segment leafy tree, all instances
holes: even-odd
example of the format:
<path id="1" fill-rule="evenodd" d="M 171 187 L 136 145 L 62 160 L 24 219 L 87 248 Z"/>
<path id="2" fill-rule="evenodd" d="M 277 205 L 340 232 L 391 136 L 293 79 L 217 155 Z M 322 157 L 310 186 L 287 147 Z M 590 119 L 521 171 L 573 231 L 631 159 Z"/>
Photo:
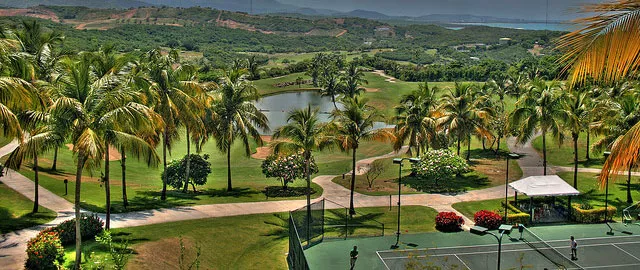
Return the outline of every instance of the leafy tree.
<path id="1" fill-rule="evenodd" d="M 310 175 L 318 172 L 318 168 L 312 155 L 309 160 L 309 165 L 307 168 L 307 160 L 302 152 L 294 154 L 285 156 L 271 155 L 266 158 L 261 165 L 263 174 L 268 178 L 277 178 L 282 183 L 283 190 L 287 190 L 287 185 L 297 179 L 306 177 L 308 171 Z M 311 192 L 307 191 L 307 195 Z"/>
<path id="2" fill-rule="evenodd" d="M 383 116 L 379 111 L 367 104 L 367 99 L 356 96 L 353 98 L 344 98 L 341 103 L 345 109 L 339 110 L 337 109 L 332 112 L 332 126 L 334 130 L 334 135 L 338 145 L 343 151 L 352 151 L 352 163 L 350 197 L 350 207 L 349 211 L 350 215 L 355 215 L 353 196 L 355 187 L 356 175 L 356 152 L 361 142 L 371 140 L 384 141 L 388 141 L 394 138 L 393 134 L 389 131 L 385 129 L 374 129 L 374 125 L 376 121 L 383 121 Z"/>
<path id="3" fill-rule="evenodd" d="M 469 172 L 469 167 L 465 160 L 457 155 L 454 155 L 449 149 L 440 149 L 438 150 L 431 150 L 426 152 L 425 154 L 417 164 L 412 164 L 412 171 L 417 176 L 422 178 L 435 180 L 436 185 L 440 179 L 448 179 L 455 175 L 458 175 L 464 173 Z"/>
<path id="4" fill-rule="evenodd" d="M 167 170 L 162 173 L 162 177 L 167 179 L 167 184 L 177 189 L 182 189 L 190 184 L 192 186 L 193 192 L 197 192 L 195 185 L 202 185 L 206 184 L 208 176 L 212 172 L 211 168 L 211 164 L 208 160 L 210 156 L 206 154 L 202 156 L 197 154 L 192 154 L 188 155 L 185 155 L 182 159 L 173 161 L 168 165 Z M 185 182 L 184 177 L 188 168 L 186 167 L 188 162 L 190 166 L 189 180 Z"/>

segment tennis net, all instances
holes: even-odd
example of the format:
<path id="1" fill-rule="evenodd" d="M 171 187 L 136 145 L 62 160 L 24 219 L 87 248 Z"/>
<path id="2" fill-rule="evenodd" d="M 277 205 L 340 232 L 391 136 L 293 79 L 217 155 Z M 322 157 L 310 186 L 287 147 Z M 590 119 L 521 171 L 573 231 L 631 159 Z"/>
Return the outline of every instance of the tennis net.
<path id="1" fill-rule="evenodd" d="M 521 240 L 554 264 L 560 269 L 585 269 L 564 255 L 545 241 L 537 235 L 528 229 L 529 228 L 524 227 L 524 228 Z"/>

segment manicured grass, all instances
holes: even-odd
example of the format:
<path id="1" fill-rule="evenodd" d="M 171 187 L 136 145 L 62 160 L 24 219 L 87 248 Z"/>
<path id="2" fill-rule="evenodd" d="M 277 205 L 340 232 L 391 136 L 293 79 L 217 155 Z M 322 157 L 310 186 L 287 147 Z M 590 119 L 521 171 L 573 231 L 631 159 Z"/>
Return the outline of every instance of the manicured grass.
<path id="1" fill-rule="evenodd" d="M 272 67 L 277 66 L 282 67 L 287 66 L 282 61 L 286 59 L 293 63 L 300 62 L 306 60 L 310 60 L 319 52 L 305 53 L 290 53 L 285 53 L 265 54 L 269 57 L 269 61 L 266 67 Z M 322 53 L 328 54 L 335 53 L 339 53 L 345 57 L 347 61 L 352 61 L 355 57 L 360 57 L 364 54 L 371 56 L 380 51 L 385 51 L 385 49 L 376 49 L 365 52 L 355 51 L 354 52 L 340 51 L 326 51 Z"/>
<path id="2" fill-rule="evenodd" d="M 2 147 L 6 145 L 12 141 L 13 139 L 14 138 L 5 137 L 1 135 L 0 136 L 0 147 Z"/>
<path id="3" fill-rule="evenodd" d="M 548 134 L 547 136 L 546 142 L 547 146 L 547 155 L 548 163 L 554 165 L 572 167 L 574 158 L 573 153 L 573 142 L 570 136 L 565 138 L 562 145 L 558 145 L 558 141 Z M 587 147 L 586 140 L 586 133 L 581 133 L 578 140 L 578 166 L 582 168 L 602 168 L 604 161 L 602 153 L 593 151 L 590 150 L 590 160 L 586 160 L 585 156 Z M 542 157 L 542 136 L 535 138 L 532 144 Z M 591 144 L 595 143 L 599 138 L 591 134 L 590 143 Z"/>
<path id="4" fill-rule="evenodd" d="M 481 210 L 487 210 L 495 212 L 503 215 L 504 211 L 502 204 L 504 202 L 504 198 L 500 198 L 502 199 L 497 199 L 478 201 L 461 202 L 453 204 L 452 207 L 458 211 L 465 216 L 473 220 L 475 213 Z M 529 197 L 523 196 L 519 196 L 518 199 L 524 199 Z M 514 214 L 516 213 L 509 208 L 509 214 Z M 513 197 L 509 197 L 509 200 L 513 200 Z"/>
<path id="5" fill-rule="evenodd" d="M 128 266 L 129 269 L 178 269 L 179 245 L 179 237 L 182 237 L 186 247 L 187 258 L 191 258 L 196 246 L 201 247 L 202 253 L 200 260 L 202 269 L 287 269 L 286 254 L 288 246 L 288 213 L 263 214 L 216 218 L 168 223 L 112 230 L 117 240 L 128 239 L 132 245 L 131 247 L 135 252 Z M 402 208 L 402 225 L 403 233 L 434 232 L 436 211 L 427 207 L 407 206 Z M 396 208 L 390 210 L 384 207 L 358 208 L 353 224 L 370 224 L 364 220 L 372 217 L 385 224 L 385 235 L 391 235 L 395 232 Z M 84 252 L 88 254 L 95 252 L 94 256 L 106 256 L 105 249 L 93 241 L 87 241 L 84 245 Z M 69 267 L 74 257 L 74 247 L 69 245 L 66 249 L 66 266 Z M 369 227 L 359 228 L 353 226 L 355 235 L 368 234 L 367 230 L 374 229 Z M 327 209 L 327 218 L 336 221 L 337 216 Z"/>
<path id="6" fill-rule="evenodd" d="M 287 75 L 281 77 L 271 78 L 254 81 L 252 82 L 256 88 L 261 95 L 270 95 L 287 92 L 291 92 L 309 90 L 317 91 L 319 88 L 313 86 L 312 84 L 292 85 L 284 87 L 278 87 L 274 85 L 284 82 L 295 82 L 298 77 L 302 77 L 304 81 L 305 80 L 309 80 L 312 78 L 302 73 L 295 73 Z"/>
<path id="7" fill-rule="evenodd" d="M 39 209 L 38 213 L 31 213 L 33 206 L 33 202 L 19 193 L 6 186 L 4 183 L 0 182 L 0 234 L 2 234 L 46 223 L 52 220 L 56 217 L 56 213 L 39 205 Z"/>
<path id="8" fill-rule="evenodd" d="M 226 156 L 215 149 L 215 142 L 209 142 L 203 148 L 203 154 L 209 154 L 212 167 L 212 173 L 209 177 L 206 185 L 198 187 L 199 193 L 190 193 L 186 194 L 171 190 L 168 194 L 168 199 L 164 202 L 160 200 L 160 193 L 162 186 L 160 175 L 163 167 L 150 168 L 143 162 L 131 157 L 127 158 L 127 191 L 130 205 L 126 210 L 122 204 L 122 194 L 120 161 L 110 161 L 111 170 L 112 212 L 118 212 L 133 211 L 177 206 L 260 201 L 267 200 L 266 196 L 261 192 L 267 186 L 278 186 L 279 182 L 274 178 L 265 178 L 261 171 L 261 160 L 245 157 L 242 148 L 239 144 L 234 145 L 232 152 L 232 179 L 234 187 L 234 192 L 226 192 L 227 173 Z M 59 148 L 58 171 L 54 172 L 49 171 L 52 161 L 52 152 L 42 156 L 39 163 L 42 169 L 40 185 L 70 201 L 74 200 L 75 184 L 75 161 L 70 150 L 66 148 Z M 86 170 L 83 177 L 81 201 L 83 207 L 88 210 L 100 212 L 104 212 L 105 200 L 104 189 L 98 180 L 102 169 L 97 169 L 91 172 Z M 351 156 L 336 149 L 313 153 L 319 166 L 319 174 L 339 174 L 349 170 L 350 166 Z M 391 151 L 391 147 L 388 143 L 368 142 L 361 145 L 361 151 L 357 154 L 358 159 L 385 154 Z M 179 140 L 172 148 L 170 160 L 181 157 L 186 153 L 186 146 Z M 312 183 L 312 187 L 315 191 L 314 198 L 321 196 L 322 190 L 320 186 Z M 26 177 L 33 178 L 33 171 L 25 166 L 21 171 Z M 268 200 L 278 200 L 303 199 L 303 196 L 283 198 L 269 198 Z M 64 179 L 68 179 L 69 195 L 64 196 Z M 297 179 L 291 186 L 304 186 L 305 182 Z M 29 162 L 25 165 L 31 166 Z"/>

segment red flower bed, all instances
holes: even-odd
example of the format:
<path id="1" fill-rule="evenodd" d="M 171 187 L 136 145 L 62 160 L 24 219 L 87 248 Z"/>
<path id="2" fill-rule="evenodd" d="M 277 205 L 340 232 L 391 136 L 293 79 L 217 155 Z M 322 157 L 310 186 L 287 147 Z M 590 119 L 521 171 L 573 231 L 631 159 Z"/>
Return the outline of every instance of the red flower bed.
<path id="1" fill-rule="evenodd" d="M 475 224 L 489 229 L 497 229 L 500 225 L 502 222 L 502 216 L 494 212 L 486 210 L 480 210 L 474 214 L 474 220 Z"/>
<path id="2" fill-rule="evenodd" d="M 460 216 L 453 212 L 440 212 L 436 217 L 436 229 L 444 232 L 448 232 L 459 231 L 464 223 L 464 219 Z"/>

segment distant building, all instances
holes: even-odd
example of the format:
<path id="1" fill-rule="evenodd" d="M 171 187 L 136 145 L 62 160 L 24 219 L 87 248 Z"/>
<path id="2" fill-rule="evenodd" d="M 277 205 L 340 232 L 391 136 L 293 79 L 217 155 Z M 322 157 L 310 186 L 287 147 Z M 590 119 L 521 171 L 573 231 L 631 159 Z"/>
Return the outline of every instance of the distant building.
<path id="1" fill-rule="evenodd" d="M 499 39 L 499 44 L 504 45 L 509 45 L 511 42 L 512 40 L 513 39 L 504 37 Z"/>
<path id="2" fill-rule="evenodd" d="M 387 26 L 378 26 L 380 27 L 376 27 L 376 28 L 374 31 L 375 36 L 380 37 L 391 37 L 395 36 L 395 32 L 391 27 Z"/>
<path id="3" fill-rule="evenodd" d="M 473 44 L 464 44 L 460 45 L 452 46 L 452 48 L 459 52 L 468 52 L 473 49 L 485 49 L 489 46 L 483 43 L 475 43 Z"/>
<path id="4" fill-rule="evenodd" d="M 480 59 L 481 58 L 475 57 L 470 57 L 471 60 L 479 61 Z"/>

